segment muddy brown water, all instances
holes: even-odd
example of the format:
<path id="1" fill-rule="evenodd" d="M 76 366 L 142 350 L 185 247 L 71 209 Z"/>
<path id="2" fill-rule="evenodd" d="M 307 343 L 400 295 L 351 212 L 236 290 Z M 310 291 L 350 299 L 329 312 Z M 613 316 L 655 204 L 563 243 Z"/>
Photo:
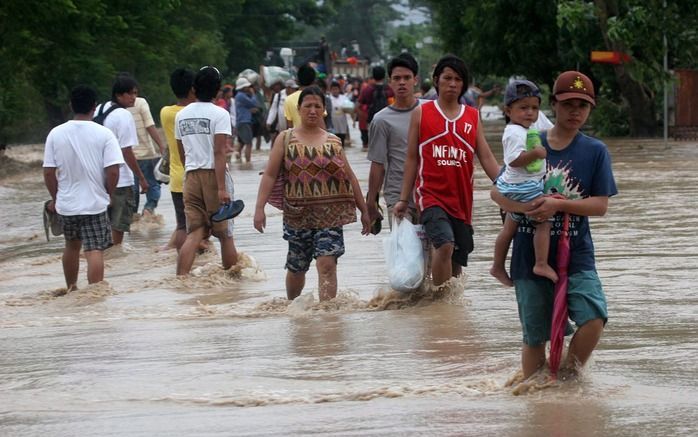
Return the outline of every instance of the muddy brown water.
<path id="1" fill-rule="evenodd" d="M 251 166 L 233 165 L 236 191 L 248 206 L 235 223 L 236 246 L 246 255 L 234 275 L 220 271 L 216 253 L 199 256 L 192 278 L 175 278 L 175 253 L 154 251 L 166 242 L 174 223 L 172 204 L 166 187 L 158 210 L 163 223 L 139 224 L 127 238 L 125 248 L 107 255 L 106 283 L 88 288 L 82 263 L 78 291 L 55 297 L 63 282 L 60 259 L 62 240 L 44 241 L 40 210 L 47 196 L 38 167 L 0 180 L 0 436 L 302 435 L 400 435 L 597 436 L 697 435 L 698 365 L 697 315 L 698 219 L 698 143 L 672 143 L 667 149 L 658 141 L 624 139 L 608 141 L 620 194 L 611 199 L 608 216 L 592 220 L 598 267 L 608 298 L 610 318 L 603 338 L 581 381 L 515 396 L 504 384 L 518 370 L 521 336 L 513 293 L 488 276 L 493 242 L 500 225 L 496 207 L 489 199 L 489 184 L 480 168 L 477 172 L 475 210 L 476 247 L 465 279 L 454 284 L 447 296 L 427 297 L 416 304 L 385 298 L 387 287 L 381 236 L 361 237 L 357 223 L 345 228 L 346 254 L 339 260 L 339 298 L 327 305 L 309 301 L 311 292 L 317 300 L 316 273 L 309 272 L 305 296 L 291 306 L 284 299 L 285 242 L 281 238 L 281 215 L 270 207 L 267 232 L 259 235 L 252 227 L 253 204 L 266 152 L 255 152 Z M 359 146 L 347 150 L 363 188 L 367 184 L 368 164 Z M 29 161 L 41 148 L 19 147 L 9 151 Z"/>

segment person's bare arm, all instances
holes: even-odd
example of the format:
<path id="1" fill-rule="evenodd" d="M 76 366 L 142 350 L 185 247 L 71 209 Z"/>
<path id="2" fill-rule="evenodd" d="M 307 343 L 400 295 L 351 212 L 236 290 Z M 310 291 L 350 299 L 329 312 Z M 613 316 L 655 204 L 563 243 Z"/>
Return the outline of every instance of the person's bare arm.
<path id="1" fill-rule="evenodd" d="M 345 169 L 347 172 L 350 179 L 357 208 L 361 211 L 362 235 L 368 235 L 370 231 L 370 221 L 366 203 L 363 197 L 360 185 L 348 161 L 345 156 Z"/>
<path id="2" fill-rule="evenodd" d="M 542 222 L 553 216 L 558 212 L 562 212 L 580 216 L 603 216 L 607 211 L 609 198 L 605 196 L 594 196 L 581 199 L 562 199 L 551 196 L 544 196 L 527 203 L 515 201 L 507 198 L 498 191 L 496 187 L 492 187 L 491 192 L 491 197 L 504 211 L 522 213 L 534 218 L 538 221 Z"/>
<path id="3" fill-rule="evenodd" d="M 144 175 L 141 170 L 139 166 L 136 158 L 133 152 L 132 147 L 121 148 L 124 159 L 129 168 L 137 175 L 141 189 L 141 193 L 146 193 L 149 187 Z"/>
<path id="4" fill-rule="evenodd" d="M 55 167 L 44 167 L 43 174 L 45 185 L 51 197 L 51 201 L 48 206 L 49 211 L 55 212 L 55 203 L 57 194 L 58 184 L 57 180 L 56 171 L 57 171 Z"/>
<path id="5" fill-rule="evenodd" d="M 146 130 L 151 137 L 155 142 L 158 146 L 161 155 L 165 154 L 166 146 L 164 142 L 159 134 L 159 132 L 155 125 L 152 125 L 148 127 L 147 126 Z"/>
<path id="6" fill-rule="evenodd" d="M 609 198 L 606 196 L 593 196 L 581 199 L 563 199 L 550 196 L 543 196 L 540 200 L 536 207 L 527 212 L 529 216 L 542 219 L 540 221 L 546 220 L 558 212 L 562 212 L 579 216 L 601 216 L 605 215 L 607 211 Z"/>
<path id="7" fill-rule="evenodd" d="M 119 163 L 114 165 L 108 166 L 104 169 L 105 171 L 105 188 L 110 197 L 117 187 L 119 176 Z"/>
<path id="8" fill-rule="evenodd" d="M 218 188 L 218 198 L 221 205 L 231 201 L 230 195 L 226 189 L 225 179 L 226 165 L 226 154 L 227 134 L 215 134 L 214 139 L 214 166 L 215 176 Z"/>
<path id="9" fill-rule="evenodd" d="M 385 174 L 385 168 L 383 164 L 376 162 L 372 162 L 370 166 L 368 182 L 367 199 L 368 199 L 367 206 L 367 210 L 369 215 L 369 219 L 372 221 L 379 219 L 380 215 L 375 200 L 377 198 L 382 186 Z"/>
<path id="10" fill-rule="evenodd" d="M 269 154 L 269 158 L 261 179 L 255 207 L 254 222 L 254 228 L 263 234 L 266 225 L 266 217 L 264 209 L 275 183 L 283 162 L 285 150 L 284 143 L 287 132 L 282 132 L 276 138 Z"/>
<path id="11" fill-rule="evenodd" d="M 407 155 L 404 167 L 403 182 L 400 199 L 398 203 L 394 206 L 393 211 L 397 217 L 402 218 L 407 211 L 408 207 L 408 201 L 412 194 L 417 173 L 418 148 L 421 114 L 421 108 L 417 107 L 411 114 L 410 125 L 408 131 L 408 146 Z"/>
<path id="12" fill-rule="evenodd" d="M 523 151 L 516 159 L 509 163 L 509 166 L 514 167 L 524 167 L 538 159 L 545 159 L 547 155 L 546 149 L 542 146 L 536 146 L 533 150 L 527 151 Z"/>
<path id="13" fill-rule="evenodd" d="M 178 139 L 177 141 L 176 139 L 177 144 L 177 148 L 182 165 L 185 169 L 185 164 L 186 158 L 182 141 Z"/>
<path id="14" fill-rule="evenodd" d="M 488 177 L 493 181 L 496 180 L 500 170 L 500 166 L 495 157 L 485 137 L 483 128 L 482 127 L 482 121 L 479 119 L 478 125 L 476 154 L 480 163 Z"/>

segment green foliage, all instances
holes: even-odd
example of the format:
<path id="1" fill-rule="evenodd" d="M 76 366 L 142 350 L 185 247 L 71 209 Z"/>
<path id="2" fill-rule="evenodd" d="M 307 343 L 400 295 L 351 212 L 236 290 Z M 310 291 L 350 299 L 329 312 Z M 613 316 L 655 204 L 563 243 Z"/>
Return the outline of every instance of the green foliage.
<path id="1" fill-rule="evenodd" d="M 496 0 L 473 2 L 466 0 L 457 0 L 446 2 L 430 0 L 431 5 L 445 49 L 460 56 L 466 61 L 475 77 L 490 74 L 501 76 L 523 75 L 534 81 L 542 83 L 550 83 L 552 72 L 560 70 L 557 43 L 558 31 L 555 21 L 557 12 L 555 0 Z"/>
<path id="2" fill-rule="evenodd" d="M 630 127 L 628 121 L 627 108 L 622 101 L 619 102 L 605 91 L 601 96 L 597 96 L 597 105 L 592 112 L 589 119 L 589 123 L 596 134 L 604 136 L 627 136 L 630 132 Z"/>
<path id="3" fill-rule="evenodd" d="M 484 73 L 502 76 L 523 75 L 537 82 L 551 85 L 556 75 L 563 70 L 574 69 L 590 73 L 597 87 L 601 85 L 599 104 L 595 112 L 594 127 L 615 134 L 629 130 L 635 135 L 651 135 L 656 129 L 656 98 L 669 78 L 663 71 L 664 34 L 668 41 L 669 67 L 695 67 L 698 60 L 698 8 L 693 0 L 667 0 L 665 9 L 662 0 L 483 0 L 479 2 L 464 0 L 449 1 L 429 0 L 446 50 L 455 52 L 468 62 L 476 76 Z M 630 54 L 632 61 L 622 66 L 590 64 L 591 50 L 614 50 Z M 625 115 L 625 123 L 619 120 Z"/>
<path id="4" fill-rule="evenodd" d="M 141 94 L 149 100 L 153 114 L 157 117 L 160 107 L 171 102 L 173 97 L 169 87 L 169 73 L 178 66 L 197 68 L 203 65 L 216 65 L 228 76 L 245 68 L 257 69 L 271 41 L 291 36 L 299 22 L 320 23 L 332 9 L 334 1 L 319 3 L 314 0 L 211 0 L 204 2 L 189 0 L 55 0 L 48 2 L 33 0 L 6 0 L 0 4 L 0 76 L 4 79 L 0 91 L 0 142 L 38 140 L 44 138 L 48 128 L 62 122 L 69 116 L 68 93 L 78 83 L 92 84 L 98 91 L 101 99 L 109 99 L 113 78 L 117 72 L 126 71 L 132 73 L 139 82 Z"/>

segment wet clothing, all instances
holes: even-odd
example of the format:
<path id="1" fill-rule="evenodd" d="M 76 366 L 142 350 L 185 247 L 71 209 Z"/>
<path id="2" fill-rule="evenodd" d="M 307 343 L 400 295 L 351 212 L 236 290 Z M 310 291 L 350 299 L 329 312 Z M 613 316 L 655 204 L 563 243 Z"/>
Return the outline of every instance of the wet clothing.
<path id="1" fill-rule="evenodd" d="M 477 110 L 468 106 L 462 105 L 459 113 L 452 121 L 446 117 L 436 101 L 430 101 L 421 105 L 421 116 L 418 149 L 418 172 L 415 182 L 415 200 L 419 210 L 423 211 L 432 206 L 438 206 L 451 216 L 471 225 L 472 213 L 473 187 L 475 150 L 477 146 L 477 135 L 479 115 Z"/>
<path id="2" fill-rule="evenodd" d="M 547 151 L 547 175 L 545 179 L 544 192 L 548 194 L 558 193 L 569 199 L 577 199 L 592 196 L 611 196 L 618 194 L 611 166 L 611 158 L 605 144 L 599 140 L 579 133 L 564 150 L 553 150 L 547 142 L 547 132 L 541 135 L 542 142 Z M 569 270 L 569 275 L 583 271 L 595 271 L 594 251 L 588 217 L 582 216 L 570 215 L 569 227 L 571 252 Z M 535 263 L 533 243 L 533 234 L 536 228 L 525 219 L 519 226 L 515 236 L 511 264 L 511 275 L 513 280 L 538 278 L 532 270 Z M 548 263 L 552 266 L 556 266 L 558 238 L 562 228 L 563 214 L 556 214 L 551 231 L 551 239 Z"/>
<path id="3" fill-rule="evenodd" d="M 183 189 L 184 169 L 180 156 L 175 136 L 175 116 L 186 106 L 172 105 L 161 108 L 160 117 L 163 131 L 168 145 L 170 168 L 170 180 L 169 187 L 171 192 L 181 193 Z"/>
<path id="4" fill-rule="evenodd" d="M 284 223 L 290 227 L 297 229 L 318 229 L 342 226 L 357 220 L 356 207 L 350 176 L 345 170 L 347 160 L 340 141 L 335 135 L 329 134 L 322 145 L 314 146 L 301 143 L 296 137 L 294 131 L 290 131 L 290 138 L 284 154 L 284 169 L 286 176 L 285 190 Z"/>
<path id="5" fill-rule="evenodd" d="M 407 155 L 407 143 L 408 133 L 412 111 L 419 105 L 418 101 L 414 106 L 408 109 L 399 109 L 389 106 L 378 112 L 370 125 L 369 140 L 369 148 L 366 159 L 384 166 L 385 172 L 383 187 L 383 193 L 387 206 L 391 209 L 400 199 L 405 162 Z M 409 208 L 415 208 L 414 199 L 409 199 Z"/>
<path id="6" fill-rule="evenodd" d="M 294 273 L 303 272 L 308 271 L 311 261 L 321 256 L 333 256 L 338 259 L 345 251 L 342 226 L 318 229 L 295 229 L 284 224 L 283 235 L 284 240 L 288 240 L 289 246 L 285 268 Z"/>
<path id="7" fill-rule="evenodd" d="M 136 212 L 134 195 L 132 186 L 117 187 L 111 197 L 112 201 L 108 209 L 112 229 L 121 232 L 129 232 L 132 221 L 133 214 Z"/>
<path id="8" fill-rule="evenodd" d="M 564 150 L 553 150 L 547 142 L 547 133 L 542 133 L 542 142 L 547 151 L 547 173 L 544 192 L 549 194 L 558 193 L 569 199 L 578 199 L 593 196 L 614 196 L 617 192 L 611 165 L 611 159 L 605 144 L 599 140 L 579 133 Z M 511 276 L 514 282 L 525 343 L 532 346 L 544 344 L 550 337 L 554 295 L 554 287 L 552 282 L 534 275 L 532 270 L 535 263 L 533 243 L 534 225 L 525 218 L 518 226 L 514 239 L 511 267 Z M 568 302 L 569 316 L 579 327 L 594 319 L 602 319 L 605 323 L 608 318 L 606 300 L 595 266 L 594 251 L 589 224 L 589 217 L 569 215 L 570 255 L 568 290 Z M 550 249 L 548 263 L 555 268 L 559 236 L 562 230 L 563 214 L 556 214 L 552 225 Z M 572 333 L 569 326 L 567 334 Z"/>
<path id="9" fill-rule="evenodd" d="M 155 125 L 150 109 L 149 105 L 145 99 L 141 97 L 137 97 L 134 106 L 126 109 L 132 114 L 136 128 L 138 140 L 138 144 L 133 146 L 133 152 L 137 160 L 142 160 L 147 159 L 158 158 L 160 154 L 156 144 L 152 140 L 147 130 L 148 127 Z"/>
<path id="10" fill-rule="evenodd" d="M 187 233 L 191 233 L 200 228 L 204 227 L 211 230 L 213 236 L 219 238 L 232 236 L 232 231 L 229 227 L 230 220 L 226 220 L 219 222 L 213 222 L 210 218 L 221 206 L 218 196 L 218 185 L 216 179 L 215 171 L 211 169 L 199 169 L 188 172 L 185 181 L 183 197 Z"/>
<path id="11" fill-rule="evenodd" d="M 91 121 L 71 120 L 52 129 L 47 137 L 45 146 L 43 168 L 57 168 L 56 175 L 58 186 L 55 205 L 57 213 L 64 216 L 97 214 L 106 211 L 110 201 L 110 197 L 105 188 L 105 168 L 117 164 L 122 165 L 124 160 L 116 138 L 110 130 Z"/>
<path id="12" fill-rule="evenodd" d="M 186 218 L 184 208 L 183 192 L 171 192 L 172 199 L 175 212 L 176 224 L 176 230 L 186 230 Z"/>
<path id="13" fill-rule="evenodd" d="M 543 344 L 550 339 L 554 298 L 554 285 L 549 279 L 537 279 L 515 280 L 515 287 L 519 316 L 523 332 L 523 342 L 528 345 L 535 346 Z M 569 317 L 579 327 L 594 319 L 602 319 L 605 323 L 608 318 L 606 298 L 596 271 L 582 271 L 570 275 L 568 282 L 568 309 Z M 573 331 L 572 327 L 568 324 L 565 335 L 571 335 Z"/>
<path id="14" fill-rule="evenodd" d="M 432 206 L 423 211 L 420 218 L 425 232 L 433 246 L 437 249 L 443 245 L 449 243 L 454 244 L 454 250 L 451 258 L 453 262 L 465 267 L 467 264 L 468 256 L 474 247 L 472 226 L 448 214 L 441 208 L 437 206 Z"/>
<path id="15" fill-rule="evenodd" d="M 95 250 L 103 251 L 112 246 L 112 240 L 110 220 L 106 211 L 101 213 L 92 215 L 81 215 L 61 216 L 64 237 L 66 241 L 81 240 L 82 248 L 85 252 Z"/>
<path id="16" fill-rule="evenodd" d="M 176 114 L 175 121 L 175 138 L 182 141 L 185 154 L 185 172 L 200 169 L 214 169 L 214 156 L 215 134 L 231 135 L 232 131 L 229 114 L 226 110 L 217 106 L 211 102 L 197 102 L 189 104 Z"/>
<path id="17" fill-rule="evenodd" d="M 106 118 L 103 125 L 112 131 L 117 139 L 121 149 L 132 148 L 138 144 L 138 137 L 135 122 L 130 112 L 124 108 L 119 107 L 111 112 Z M 117 187 L 134 186 L 134 175 L 126 162 L 120 166 L 119 178 Z M 95 114 L 99 113 L 102 106 L 104 107 L 103 112 L 105 112 L 115 103 L 110 101 L 103 104 L 96 108 Z"/>

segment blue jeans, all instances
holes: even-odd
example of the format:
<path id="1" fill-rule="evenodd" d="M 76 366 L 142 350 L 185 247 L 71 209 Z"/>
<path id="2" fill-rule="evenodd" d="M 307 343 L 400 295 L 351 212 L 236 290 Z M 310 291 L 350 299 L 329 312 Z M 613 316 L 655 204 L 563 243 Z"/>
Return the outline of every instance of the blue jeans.
<path id="1" fill-rule="evenodd" d="M 154 174 L 154 170 L 155 166 L 159 160 L 159 158 L 152 158 L 154 159 L 137 160 L 138 164 L 145 177 L 149 187 L 146 193 L 146 202 L 143 209 L 154 211 L 161 196 L 161 191 L 160 182 L 155 179 Z M 140 194 L 139 177 L 134 174 L 135 183 L 134 187 L 135 205 L 135 211 L 138 211 L 139 206 Z"/>

